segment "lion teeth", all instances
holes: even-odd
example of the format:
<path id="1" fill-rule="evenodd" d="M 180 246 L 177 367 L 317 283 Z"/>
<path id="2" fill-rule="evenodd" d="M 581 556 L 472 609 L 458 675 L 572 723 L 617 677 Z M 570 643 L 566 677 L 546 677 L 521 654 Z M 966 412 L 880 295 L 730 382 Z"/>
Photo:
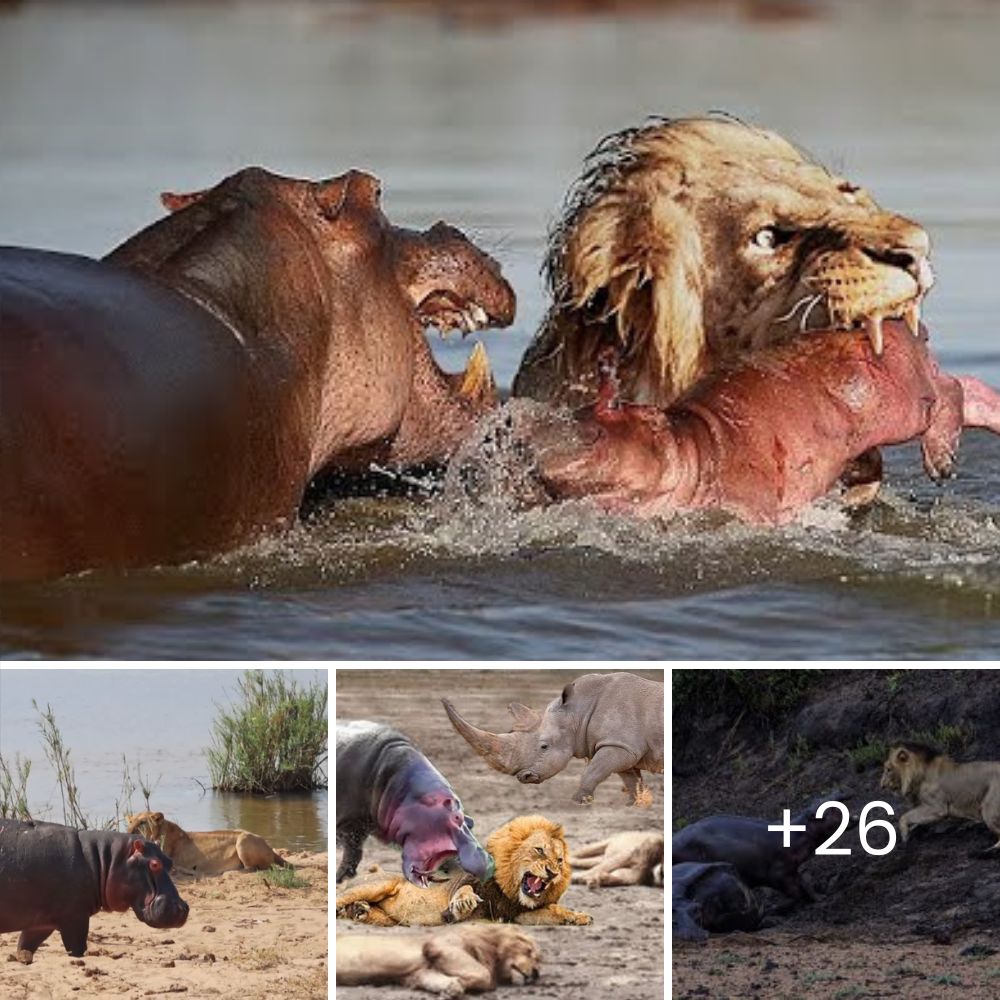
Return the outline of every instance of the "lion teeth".
<path id="1" fill-rule="evenodd" d="M 867 317 L 865 322 L 866 332 L 876 356 L 881 356 L 884 348 L 884 342 L 881 316 L 876 315 Z"/>
<path id="2" fill-rule="evenodd" d="M 481 306 L 476 303 L 473 303 L 470 310 L 473 320 L 478 328 L 486 327 L 488 320 L 488 316 L 486 312 Z"/>
<path id="3" fill-rule="evenodd" d="M 906 307 L 904 314 L 904 319 L 911 332 L 915 337 L 919 336 L 919 330 L 921 315 L 921 308 L 918 300 L 915 300 Z"/>

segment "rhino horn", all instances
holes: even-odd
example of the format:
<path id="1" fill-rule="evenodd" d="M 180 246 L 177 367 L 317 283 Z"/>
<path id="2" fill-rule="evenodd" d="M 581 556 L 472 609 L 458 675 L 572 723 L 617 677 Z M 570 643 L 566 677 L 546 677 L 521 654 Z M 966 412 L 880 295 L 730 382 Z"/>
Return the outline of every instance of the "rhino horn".
<path id="1" fill-rule="evenodd" d="M 465 721 L 457 712 L 452 704 L 446 699 L 442 699 L 443 706 L 454 728 L 491 767 L 506 774 L 514 774 L 517 770 L 515 763 L 516 743 L 517 737 L 512 734 L 496 734 L 476 728 Z"/>

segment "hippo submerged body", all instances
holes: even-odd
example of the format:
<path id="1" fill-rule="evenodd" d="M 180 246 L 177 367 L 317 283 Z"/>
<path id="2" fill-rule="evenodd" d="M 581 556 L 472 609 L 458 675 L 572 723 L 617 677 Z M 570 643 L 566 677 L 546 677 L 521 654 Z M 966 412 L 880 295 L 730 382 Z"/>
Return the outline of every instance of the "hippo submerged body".
<path id="1" fill-rule="evenodd" d="M 449 376 L 437 368 L 423 334 L 424 325 L 467 329 L 511 322 L 515 298 L 494 261 L 444 223 L 420 233 L 392 226 L 380 210 L 378 181 L 357 171 L 313 184 L 248 167 L 206 192 L 166 199 L 174 213 L 132 237 L 103 260 L 18 248 L 0 250 L 0 580 L 44 578 L 91 568 L 119 568 L 179 562 L 232 548 L 294 520 L 308 481 L 320 471 L 365 469 L 372 460 L 396 467 L 444 460 L 496 396 L 482 350 L 464 375 Z"/>
<path id="2" fill-rule="evenodd" d="M 70 956 L 81 957 L 86 951 L 90 917 L 101 910 L 121 912 L 131 908 L 142 922 L 157 928 L 177 928 L 187 921 L 188 905 L 180 898 L 170 878 L 171 860 L 152 842 L 136 836 L 106 831 L 84 831 L 56 824 L 0 819 L 0 933 L 20 931 L 17 959 L 29 965 L 37 948 L 57 929 Z"/>
<path id="3" fill-rule="evenodd" d="M 402 872 L 410 882 L 424 887 L 441 864 L 457 855 L 461 868 L 483 881 L 493 876 L 493 861 L 471 832 L 472 819 L 463 814 L 461 804 L 448 782 L 405 735 L 386 725 L 370 722 L 337 720 L 337 841 L 345 847 L 336 881 L 355 875 L 362 856 L 363 843 L 370 834 L 402 848 Z"/>

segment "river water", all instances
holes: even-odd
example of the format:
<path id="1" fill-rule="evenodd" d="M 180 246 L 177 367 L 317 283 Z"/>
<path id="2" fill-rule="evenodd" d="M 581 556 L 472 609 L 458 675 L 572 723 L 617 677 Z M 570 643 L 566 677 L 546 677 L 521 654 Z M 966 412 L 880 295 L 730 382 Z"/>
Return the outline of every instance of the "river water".
<path id="1" fill-rule="evenodd" d="M 1000 137 L 993 125 L 1000 96 L 1000 5 L 981 2 L 844 3 L 712 4 L 626 19 L 521 17 L 488 25 L 325 4 L 25 4 L 0 15 L 0 241 L 98 254 L 158 216 L 157 192 L 200 188 L 251 162 L 300 176 L 324 176 L 358 165 L 383 178 L 387 213 L 399 223 L 424 226 L 441 217 L 461 226 L 500 258 L 520 297 L 516 327 L 484 336 L 501 385 L 508 385 L 544 307 L 538 271 L 547 226 L 586 153 L 602 135 L 655 113 L 686 115 L 719 108 L 779 130 L 871 190 L 884 205 L 922 221 L 932 234 L 938 283 L 924 313 L 944 364 L 1000 384 L 1000 333 L 995 318 L 1000 267 Z M 638 525 L 573 506 L 541 512 L 473 511 L 403 499 L 343 501 L 307 529 L 209 564 L 0 590 L 0 651 L 17 656 L 146 657 L 575 657 L 990 657 L 1000 652 L 1000 443 L 978 431 L 965 436 L 959 480 L 940 490 L 922 481 L 915 448 L 890 453 L 886 503 L 858 523 L 822 503 L 796 526 L 772 532 L 712 524 Z M 450 369 L 462 367 L 471 345 L 450 342 L 434 348 Z"/>
<path id="2" fill-rule="evenodd" d="M 146 809 L 141 790 L 133 793 L 130 802 L 122 791 L 125 765 L 133 778 L 140 775 L 153 786 L 149 805 L 188 830 L 240 828 L 258 833 L 274 845 L 295 850 L 327 851 L 328 804 L 326 791 L 289 796 L 250 796 L 212 792 L 204 750 L 212 743 L 212 725 L 219 709 L 238 703 L 240 670 L 16 669 L 6 668 L 0 671 L 0 754 L 12 770 L 17 755 L 32 762 L 27 786 L 29 808 L 35 819 L 64 822 L 61 794 L 39 732 L 39 714 L 32 701 L 43 711 L 50 706 L 74 769 L 82 810 L 93 826 L 102 826 L 105 820 Z M 327 682 L 326 670 L 291 670 L 288 675 L 302 685 Z"/>

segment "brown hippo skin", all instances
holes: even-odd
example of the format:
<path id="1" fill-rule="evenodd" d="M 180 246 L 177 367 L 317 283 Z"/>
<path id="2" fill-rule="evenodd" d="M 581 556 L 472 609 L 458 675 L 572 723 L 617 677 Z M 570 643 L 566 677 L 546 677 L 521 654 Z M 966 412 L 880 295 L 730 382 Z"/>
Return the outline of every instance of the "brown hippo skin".
<path id="1" fill-rule="evenodd" d="M 29 965 L 37 948 L 57 929 L 70 956 L 81 957 L 86 951 L 90 917 L 101 910 L 120 912 L 132 908 L 139 920 L 155 928 L 183 927 L 188 915 L 188 905 L 180 898 L 170 878 L 171 860 L 152 842 L 133 835 L 103 831 L 84 831 L 56 824 L 0 819 L 0 933 L 20 931 L 16 958 Z"/>
<path id="2" fill-rule="evenodd" d="M 378 181 L 356 171 L 316 184 L 247 168 L 200 194 L 163 196 L 172 214 L 134 236 L 103 260 L 32 250 L 0 247 L 0 579 L 46 578 L 89 568 L 120 568 L 182 561 L 232 548 L 293 520 L 309 478 L 326 468 L 363 469 L 372 461 L 399 466 L 445 459 L 496 396 L 484 354 L 478 348 L 465 375 L 449 376 L 437 368 L 423 333 L 424 324 L 467 329 L 511 323 L 516 299 L 496 264 L 456 230 L 441 223 L 422 233 L 392 226 L 382 213 Z"/>
<path id="3" fill-rule="evenodd" d="M 527 410 L 506 429 L 522 456 L 527 452 L 531 466 L 528 500 L 592 496 L 601 507 L 644 516 L 663 516 L 679 510 L 722 509 L 748 522 L 779 524 L 792 520 L 806 505 L 827 493 L 852 459 L 875 446 L 921 439 L 925 469 L 933 479 L 951 475 L 960 432 L 966 426 L 987 428 L 1000 435 L 1000 394 L 977 379 L 943 374 L 927 349 L 925 331 L 915 337 L 902 322 L 885 322 L 883 354 L 877 356 L 869 340 L 856 332 L 828 331 L 762 350 L 743 365 L 705 380 L 685 399 L 665 410 L 618 401 L 612 372 L 606 373 L 597 404 L 563 419 L 544 409 Z M 456 462 L 458 478 L 475 482 L 481 468 L 462 468 L 460 457 Z"/>

